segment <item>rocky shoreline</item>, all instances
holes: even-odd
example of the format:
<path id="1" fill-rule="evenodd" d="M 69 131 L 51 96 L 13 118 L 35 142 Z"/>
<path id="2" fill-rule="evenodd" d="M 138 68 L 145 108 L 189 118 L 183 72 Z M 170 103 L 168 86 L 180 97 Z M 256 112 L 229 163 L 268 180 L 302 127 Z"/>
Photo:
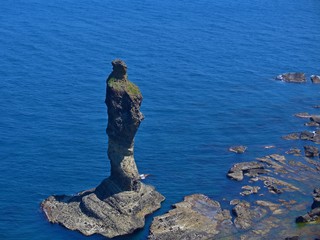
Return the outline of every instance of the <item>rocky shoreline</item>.
<path id="1" fill-rule="evenodd" d="M 155 217 L 150 230 L 149 239 L 154 240 L 177 239 L 286 239 L 320 239 L 320 192 L 319 188 L 320 182 L 320 172 L 319 149 L 315 144 L 320 144 L 320 130 L 310 131 L 306 130 L 301 132 L 292 133 L 282 137 L 285 140 L 291 140 L 300 141 L 300 144 L 309 141 L 302 149 L 295 147 L 285 150 L 279 150 L 274 146 L 266 146 L 265 149 L 272 149 L 275 153 L 259 157 L 252 161 L 235 163 L 226 174 L 231 181 L 243 182 L 242 186 L 235 184 L 234 192 L 239 191 L 239 198 L 229 200 L 229 208 L 221 209 L 221 204 L 202 194 L 187 195 L 182 202 L 172 205 L 173 209 L 164 215 Z M 305 73 L 287 73 L 279 75 L 276 79 L 292 83 L 306 83 Z M 310 128 L 319 127 L 320 116 L 306 113 L 296 113 L 296 117 L 311 120 L 303 125 Z M 229 151 L 239 154 L 245 154 L 247 146 L 230 146 Z M 317 76 L 311 75 L 312 83 L 316 83 Z M 313 198 L 312 206 L 305 200 Z"/>
<path id="2" fill-rule="evenodd" d="M 288 149 L 278 149 L 273 145 L 264 147 L 273 153 L 236 163 L 226 170 L 226 181 L 233 181 L 236 198 L 214 200 L 200 193 L 185 196 L 183 201 L 173 205 L 171 210 L 163 215 L 154 217 L 150 229 L 149 240 L 184 239 L 290 239 L 320 239 L 320 171 L 319 150 L 317 146 L 320 142 L 320 130 L 316 130 L 320 123 L 320 115 L 302 112 L 294 115 L 302 120 L 309 119 L 304 125 L 307 130 L 292 133 L 282 136 L 283 141 L 295 141 L 299 143 Z M 77 194 L 73 196 L 59 195 L 50 196 L 42 202 L 41 206 L 48 219 L 51 223 L 58 223 L 69 229 L 79 231 L 85 235 L 100 234 L 109 238 L 129 234 L 140 228 L 144 227 L 145 217 L 161 207 L 164 197 L 152 187 L 142 183 L 134 158 L 134 137 L 143 118 L 140 108 L 142 97 L 139 88 L 127 79 L 127 66 L 122 60 L 116 60 L 112 62 L 113 70 L 107 79 L 106 102 L 108 109 L 108 121 L 107 134 L 109 138 L 108 147 L 108 155 L 111 166 L 111 175 L 95 188 Z M 286 73 L 278 76 L 278 80 L 296 83 L 306 83 L 305 73 Z M 229 151 L 246 156 L 247 146 L 230 146 Z M 311 75 L 311 81 L 316 84 L 318 75 Z"/>

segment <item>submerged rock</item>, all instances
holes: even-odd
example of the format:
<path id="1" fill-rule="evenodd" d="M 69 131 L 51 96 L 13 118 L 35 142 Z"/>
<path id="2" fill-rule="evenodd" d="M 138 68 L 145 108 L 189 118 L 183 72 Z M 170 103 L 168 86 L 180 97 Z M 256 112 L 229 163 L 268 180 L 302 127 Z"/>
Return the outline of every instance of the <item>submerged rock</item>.
<path id="1" fill-rule="evenodd" d="M 261 200 L 257 200 L 255 203 L 260 206 L 269 208 L 270 211 L 274 214 L 276 214 L 280 208 L 281 205 L 279 204 L 274 203 L 269 201 Z"/>
<path id="2" fill-rule="evenodd" d="M 74 196 L 51 196 L 42 202 L 41 206 L 49 221 L 53 223 L 58 223 L 72 230 L 77 230 L 85 235 L 100 234 L 110 238 L 131 233 L 138 229 L 143 227 L 145 222 L 145 216 L 160 208 L 160 204 L 165 198 L 151 186 L 146 185 L 142 183 L 133 155 L 134 151 L 134 137 L 143 118 L 140 108 L 142 97 L 139 88 L 127 79 L 127 67 L 123 61 L 119 60 L 112 61 L 113 69 L 107 80 L 106 98 L 105 102 L 108 108 L 108 122 L 107 133 L 109 138 L 108 149 L 108 156 L 110 160 L 111 168 L 111 173 L 110 177 L 106 179 L 97 187 L 87 191 L 81 192 Z"/>
<path id="3" fill-rule="evenodd" d="M 193 194 L 195 195 L 186 196 L 183 202 L 178 203 L 173 206 L 174 208 L 167 213 L 161 216 L 155 217 L 152 223 L 150 230 L 149 240 L 162 240 L 173 239 L 177 240 L 188 239 L 213 239 L 220 231 L 221 227 L 230 228 L 229 234 L 233 223 L 231 221 L 232 218 L 228 210 L 222 210 L 219 202 L 211 200 L 207 196 L 200 194 Z"/>
<path id="4" fill-rule="evenodd" d="M 234 225 L 235 223 L 236 228 L 246 230 L 252 228 L 252 227 L 255 223 L 257 221 L 264 217 L 267 213 L 267 211 L 263 208 L 255 206 L 256 207 L 251 207 L 251 203 L 244 201 L 242 201 L 236 205 L 233 209 L 232 212 L 235 216 Z"/>
<path id="5" fill-rule="evenodd" d="M 306 82 L 306 78 L 304 73 L 295 72 L 293 73 L 287 73 L 281 74 L 276 77 L 277 80 L 279 80 L 290 83 L 304 83 Z"/>

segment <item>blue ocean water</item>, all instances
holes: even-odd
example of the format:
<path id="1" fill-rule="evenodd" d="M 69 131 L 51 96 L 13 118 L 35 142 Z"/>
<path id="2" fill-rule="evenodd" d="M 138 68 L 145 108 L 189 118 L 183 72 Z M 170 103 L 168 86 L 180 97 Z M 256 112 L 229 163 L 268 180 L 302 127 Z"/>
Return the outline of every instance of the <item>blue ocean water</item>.
<path id="1" fill-rule="evenodd" d="M 278 148 L 269 151 L 287 150 L 294 143 L 281 140 L 282 135 L 303 129 L 303 121 L 292 116 L 296 112 L 320 113 L 311 106 L 320 104 L 319 97 L 320 87 L 310 83 L 302 85 L 290 84 L 274 81 L 274 76 L 287 71 L 302 71 L 308 75 L 320 73 L 320 14 L 320 0 L 229 1 L 224 0 L 154 1 L 150 0 L 128 1 L 106 1 L 16 0 L 12 1 L 1 1 L 0 14 L 0 160 L 0 239 L 56 239 L 105 239 L 100 236 L 84 237 L 80 234 L 48 223 L 39 208 L 39 203 L 48 196 L 54 194 L 71 194 L 97 186 L 109 173 L 109 164 L 106 153 L 108 140 L 105 132 L 107 117 L 104 101 L 105 93 L 105 80 L 111 69 L 111 61 L 116 58 L 124 59 L 128 66 L 129 79 L 140 87 L 144 97 L 142 108 L 145 118 L 136 136 L 135 157 L 140 172 L 152 174 L 145 182 L 155 186 L 166 198 L 162 209 L 147 218 L 147 227 L 133 235 L 118 239 L 145 239 L 153 216 L 166 212 L 172 204 L 182 200 L 183 196 L 194 193 L 203 193 L 217 200 L 234 195 L 232 182 L 226 179 L 225 173 L 234 162 L 251 160 L 266 154 L 262 146 L 273 144 Z M 237 156 L 227 151 L 228 147 L 237 144 L 249 146 L 246 155 Z"/>

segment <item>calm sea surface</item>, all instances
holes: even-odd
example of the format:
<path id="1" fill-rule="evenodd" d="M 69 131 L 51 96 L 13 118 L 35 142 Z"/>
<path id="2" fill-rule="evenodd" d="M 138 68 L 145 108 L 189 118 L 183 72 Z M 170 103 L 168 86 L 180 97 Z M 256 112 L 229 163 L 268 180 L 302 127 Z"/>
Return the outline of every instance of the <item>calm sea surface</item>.
<path id="1" fill-rule="evenodd" d="M 287 84 L 273 80 L 274 76 L 284 72 L 301 71 L 308 75 L 320 73 L 320 0 L 245 0 L 237 1 L 207 0 L 171 1 L 167 0 L 109 1 L 16 0 L 1 1 L 0 12 L 0 180 L 0 239 L 23 239 L 46 240 L 85 239 L 100 240 L 101 236 L 86 237 L 58 226 L 49 224 L 40 210 L 39 203 L 51 194 L 71 194 L 97 186 L 109 173 L 109 164 L 106 153 L 108 140 L 105 132 L 107 117 L 104 101 L 105 93 L 105 80 L 111 69 L 111 60 L 121 58 L 127 62 L 130 80 L 139 85 L 144 96 L 142 108 L 145 118 L 136 136 L 135 157 L 140 172 L 153 174 L 145 181 L 155 186 L 166 198 L 162 208 L 154 216 L 168 211 L 173 203 L 180 201 L 186 194 L 203 193 L 216 200 L 235 197 L 238 193 L 232 191 L 235 183 L 226 179 L 225 174 L 231 165 L 238 161 L 247 161 L 267 154 L 286 150 L 296 143 L 281 141 L 281 135 L 305 129 L 303 121 L 292 116 L 296 112 L 320 113 L 313 105 L 320 104 L 320 86 L 309 83 L 303 85 Z M 237 156 L 227 151 L 228 146 L 242 144 L 249 146 L 246 154 Z M 148 216 L 146 228 L 129 237 L 120 239 L 145 239 L 153 216 Z M 276 145 L 276 149 L 266 151 L 262 146 L 271 144 Z"/>

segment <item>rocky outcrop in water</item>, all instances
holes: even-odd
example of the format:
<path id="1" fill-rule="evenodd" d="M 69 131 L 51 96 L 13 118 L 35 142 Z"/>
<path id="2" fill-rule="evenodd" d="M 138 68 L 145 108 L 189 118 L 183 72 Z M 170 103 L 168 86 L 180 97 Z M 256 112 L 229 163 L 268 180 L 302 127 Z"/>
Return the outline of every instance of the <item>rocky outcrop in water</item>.
<path id="1" fill-rule="evenodd" d="M 231 169 L 229 171 L 227 175 L 230 178 L 234 180 L 241 181 L 243 180 L 244 176 L 244 174 L 252 174 L 265 172 L 264 169 L 264 165 L 260 163 L 256 162 L 241 162 L 243 163 L 238 163 L 233 165 Z"/>
<path id="2" fill-rule="evenodd" d="M 111 175 L 106 179 L 96 188 L 79 193 L 74 196 L 58 195 L 51 196 L 42 202 L 41 206 L 49 221 L 53 223 L 58 223 L 72 230 L 77 230 L 85 235 L 100 234 L 110 238 L 131 233 L 137 229 L 142 228 L 145 223 L 145 216 L 160 208 L 162 202 L 165 198 L 151 186 L 146 185 L 141 182 L 136 164 L 134 158 L 134 137 L 143 118 L 140 108 L 142 100 L 142 96 L 138 87 L 129 81 L 127 77 L 127 66 L 123 61 L 119 60 L 112 61 L 113 69 L 107 80 L 106 100 L 105 101 L 108 108 L 108 119 L 107 134 L 109 138 L 108 147 L 108 156 L 110 160 L 111 168 Z"/>
<path id="3" fill-rule="evenodd" d="M 320 76 L 316 75 L 313 75 L 309 78 L 311 78 L 312 83 L 319 84 L 320 82 Z"/>
<path id="4" fill-rule="evenodd" d="M 149 240 L 164 240 L 173 239 L 177 240 L 188 239 L 214 239 L 221 232 L 221 228 L 226 229 L 229 235 L 233 232 L 233 228 L 231 220 L 232 218 L 229 210 L 222 210 L 219 202 L 211 200 L 207 196 L 200 194 L 193 194 L 195 195 L 186 196 L 183 202 L 178 203 L 173 206 L 174 209 L 170 210 L 167 214 L 157 217 L 155 217 L 150 230 Z"/>
<path id="5" fill-rule="evenodd" d="M 284 73 L 277 76 L 276 79 L 282 81 L 292 83 L 304 83 L 306 82 L 306 78 L 304 73 L 301 73 L 295 72 L 293 73 Z"/>
<path id="6" fill-rule="evenodd" d="M 227 173 L 227 177 L 233 180 L 233 185 L 222 194 L 222 202 L 214 201 L 203 195 L 199 199 L 193 195 L 187 196 L 184 201 L 173 205 L 173 209 L 161 216 L 155 217 L 150 230 L 149 239 L 155 240 L 170 239 L 240 239 L 244 240 L 251 239 L 320 239 L 320 192 L 319 188 L 314 189 L 313 202 L 309 212 L 310 204 L 304 200 L 311 190 L 320 185 L 319 174 L 320 170 L 319 151 L 315 144 L 320 143 L 320 131 L 316 128 L 314 132 L 308 130 L 296 132 L 283 136 L 283 139 L 294 141 L 295 146 L 290 146 L 286 149 L 272 146 L 272 148 L 264 147 L 273 153 L 257 158 L 253 161 L 243 161 L 239 158 L 240 162 L 233 164 Z M 320 115 L 312 115 L 302 111 L 294 116 L 311 121 L 304 126 L 317 127 L 320 122 Z M 289 82 L 305 82 L 305 76 L 301 73 L 290 73 L 280 75 L 277 79 Z M 304 146 L 305 158 L 301 154 L 304 141 L 311 141 L 311 145 Z M 233 199 L 227 199 L 231 192 L 238 195 Z M 228 150 L 238 153 L 239 145 Z M 305 224 L 298 228 L 294 227 L 295 222 Z M 222 212 L 227 212 L 224 218 L 219 217 Z M 229 202 L 233 207 L 224 205 L 225 201 Z M 313 107 L 318 109 L 320 105 Z M 314 224 L 306 224 L 310 221 Z M 223 206 L 224 210 L 219 207 Z"/>

